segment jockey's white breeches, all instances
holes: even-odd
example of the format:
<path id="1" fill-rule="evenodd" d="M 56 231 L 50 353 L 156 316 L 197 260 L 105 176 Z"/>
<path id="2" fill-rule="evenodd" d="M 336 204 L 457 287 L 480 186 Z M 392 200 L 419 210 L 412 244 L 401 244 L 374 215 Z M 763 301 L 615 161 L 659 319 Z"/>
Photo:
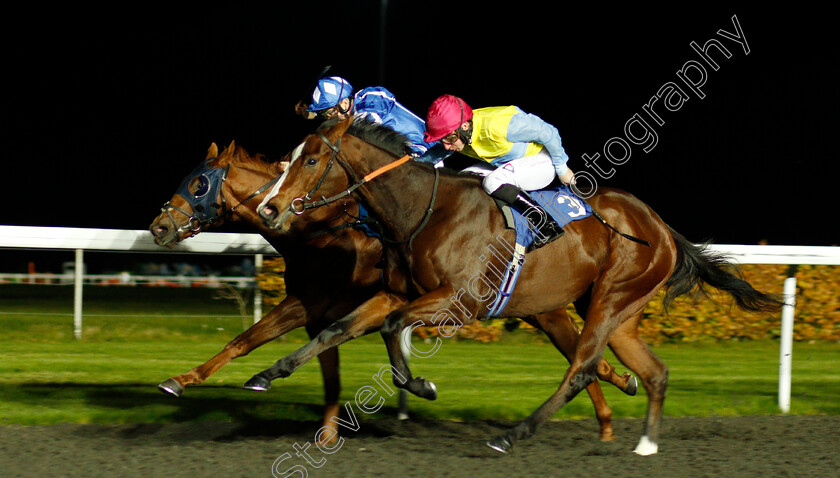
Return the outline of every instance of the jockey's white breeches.
<path id="1" fill-rule="evenodd" d="M 544 188 L 552 182 L 556 173 L 549 154 L 544 150 L 536 155 L 515 159 L 504 164 L 486 176 L 482 183 L 484 189 L 489 195 L 504 184 L 512 184 L 526 191 L 532 191 Z"/>

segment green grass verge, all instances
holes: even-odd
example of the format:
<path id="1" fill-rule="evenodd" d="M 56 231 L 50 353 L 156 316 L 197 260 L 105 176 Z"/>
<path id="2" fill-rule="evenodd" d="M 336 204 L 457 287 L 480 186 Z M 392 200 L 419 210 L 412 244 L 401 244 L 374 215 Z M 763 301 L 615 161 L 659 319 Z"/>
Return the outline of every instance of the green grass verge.
<path id="1" fill-rule="evenodd" d="M 111 423 L 165 422 L 196 420 L 318 420 L 324 395 L 317 360 L 304 366 L 290 378 L 278 380 L 267 394 L 240 389 L 245 380 L 304 343 L 306 335 L 296 330 L 283 341 L 275 341 L 228 365 L 201 386 L 188 388 L 183 398 L 175 399 L 159 393 L 154 385 L 169 377 L 187 371 L 211 357 L 243 328 L 232 304 L 210 300 L 205 291 L 133 291 L 134 299 L 116 299 L 102 289 L 86 288 L 85 335 L 81 342 L 72 338 L 72 320 L 65 299 L 21 296 L 51 289 L 65 295 L 61 288 L 37 287 L 16 295 L 0 295 L 0 342 L 0 424 Z M 433 403 L 411 396 L 409 405 L 413 416 L 426 419 L 521 419 L 528 415 L 555 390 L 568 364 L 552 346 L 521 331 L 507 334 L 501 342 L 487 344 L 447 340 L 432 358 L 411 358 L 413 374 L 436 381 L 439 399 Z M 653 349 L 671 369 L 665 414 L 669 416 L 748 415 L 777 414 L 779 346 L 775 340 L 660 345 Z M 794 343 L 791 414 L 840 414 L 840 343 Z M 377 334 L 341 346 L 342 402 L 352 402 L 356 391 L 365 386 L 380 388 L 372 377 L 388 360 L 381 340 Z M 644 392 L 629 398 L 609 384 L 601 384 L 615 417 L 643 417 L 647 406 Z M 592 404 L 584 392 L 558 413 L 556 419 L 593 418 Z M 395 396 L 388 397 L 385 408 L 365 419 L 394 415 Z M 607 358 L 622 372 L 627 370 L 608 352 Z"/>

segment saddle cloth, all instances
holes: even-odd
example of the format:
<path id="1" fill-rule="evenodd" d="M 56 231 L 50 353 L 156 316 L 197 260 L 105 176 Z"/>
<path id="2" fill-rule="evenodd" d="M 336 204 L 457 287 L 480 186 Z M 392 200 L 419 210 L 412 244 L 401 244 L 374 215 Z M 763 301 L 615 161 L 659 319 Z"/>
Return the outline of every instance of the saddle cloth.
<path id="1" fill-rule="evenodd" d="M 592 211 L 591 207 L 572 192 L 569 186 L 561 185 L 556 178 L 549 186 L 539 191 L 530 191 L 529 194 L 557 223 L 561 227 L 575 220 L 582 219 L 591 215 Z M 530 227 L 526 218 L 499 200 L 495 200 L 505 219 L 508 228 L 516 230 L 516 242 L 528 248 L 533 244 L 535 236 Z M 483 161 L 471 161 L 466 167 L 457 166 L 461 174 L 485 177 L 497 168 Z"/>
<path id="2" fill-rule="evenodd" d="M 530 196 L 562 227 L 573 221 L 583 219 L 592 214 L 592 209 L 588 204 L 580 199 L 565 185 L 558 185 L 546 189 L 529 192 Z M 513 210 L 512 214 L 516 233 L 516 242 L 528 248 L 534 243 L 535 235 L 526 218 L 517 211 Z"/>
<path id="3" fill-rule="evenodd" d="M 525 260 L 525 254 L 529 247 L 534 244 L 535 235 L 529 222 L 522 214 L 514 210 L 507 205 L 496 201 L 506 220 L 507 227 L 516 230 L 516 241 L 510 262 L 507 267 L 493 303 L 489 307 L 488 318 L 501 316 L 512 294 L 521 271 L 521 267 Z M 590 206 L 575 195 L 567 185 L 556 185 L 546 189 L 529 192 L 530 196 L 562 227 L 573 221 L 583 219 L 593 214 Z"/>

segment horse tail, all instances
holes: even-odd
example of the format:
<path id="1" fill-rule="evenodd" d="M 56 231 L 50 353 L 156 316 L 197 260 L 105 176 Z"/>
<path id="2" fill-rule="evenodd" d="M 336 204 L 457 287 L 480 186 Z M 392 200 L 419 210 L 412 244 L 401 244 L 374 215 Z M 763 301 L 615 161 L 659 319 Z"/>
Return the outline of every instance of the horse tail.
<path id="1" fill-rule="evenodd" d="M 696 289 L 696 294 L 708 297 L 708 286 L 727 293 L 733 298 L 739 309 L 756 312 L 774 312 L 779 310 L 783 304 L 782 298 L 777 295 L 761 293 L 743 278 L 739 269 L 726 255 L 709 251 L 706 244 L 696 245 L 668 226 L 668 228 L 675 242 L 677 251 L 677 265 L 665 285 L 666 293 L 663 303 L 666 310 L 676 297 L 690 293 Z"/>

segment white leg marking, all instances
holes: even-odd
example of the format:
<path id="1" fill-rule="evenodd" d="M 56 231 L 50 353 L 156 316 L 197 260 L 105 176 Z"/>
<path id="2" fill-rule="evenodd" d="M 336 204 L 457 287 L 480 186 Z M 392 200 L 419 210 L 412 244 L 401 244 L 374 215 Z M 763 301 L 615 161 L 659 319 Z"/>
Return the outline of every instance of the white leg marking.
<path id="1" fill-rule="evenodd" d="M 646 435 L 643 435 L 634 451 L 637 454 L 643 456 L 647 456 L 658 453 L 658 445 L 650 440 Z"/>

